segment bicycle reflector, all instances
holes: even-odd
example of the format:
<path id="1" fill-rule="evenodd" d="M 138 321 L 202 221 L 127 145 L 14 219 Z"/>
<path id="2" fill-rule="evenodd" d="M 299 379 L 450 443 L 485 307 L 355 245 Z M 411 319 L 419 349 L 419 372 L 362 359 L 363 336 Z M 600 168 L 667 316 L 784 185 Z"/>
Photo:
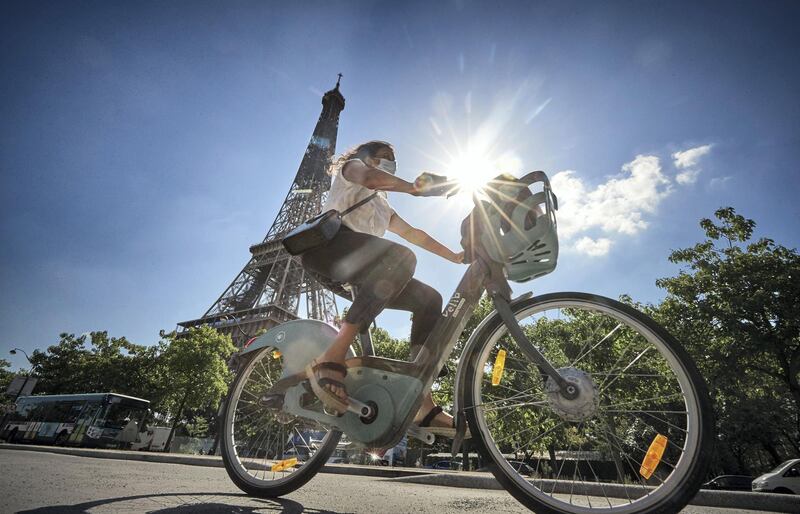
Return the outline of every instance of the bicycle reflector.
<path id="1" fill-rule="evenodd" d="M 272 465 L 271 470 L 272 472 L 283 471 L 289 468 L 293 467 L 297 464 L 298 460 L 297 458 L 290 458 L 283 460 L 279 461 Z"/>
<path id="2" fill-rule="evenodd" d="M 650 445 L 640 468 L 640 474 L 646 479 L 650 478 L 661 461 L 664 452 L 668 441 L 666 437 L 660 434 L 657 434 Z"/>
<path id="3" fill-rule="evenodd" d="M 280 351 L 278 350 L 273 350 L 272 355 L 273 359 L 279 359 L 282 355 Z"/>
<path id="4" fill-rule="evenodd" d="M 498 386 L 501 380 L 504 368 L 506 354 L 506 350 L 500 349 L 497 355 L 493 366 L 492 373 L 492 386 Z"/>

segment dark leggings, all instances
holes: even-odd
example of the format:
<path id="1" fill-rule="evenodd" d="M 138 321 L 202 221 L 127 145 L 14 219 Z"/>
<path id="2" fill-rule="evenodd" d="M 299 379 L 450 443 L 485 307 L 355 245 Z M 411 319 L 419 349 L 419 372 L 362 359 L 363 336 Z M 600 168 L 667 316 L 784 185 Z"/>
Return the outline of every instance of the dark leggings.
<path id="1" fill-rule="evenodd" d="M 415 356 L 440 316 L 442 308 L 442 296 L 431 287 L 413 278 L 416 264 L 416 259 L 412 251 L 401 245 L 379 237 L 354 231 L 343 225 L 337 235 L 325 246 L 306 252 L 302 257 L 303 266 L 313 272 L 329 279 L 354 285 L 357 291 L 355 299 L 345 317 L 346 322 L 358 325 L 360 330 L 366 328 L 385 307 L 412 312 L 412 323 L 410 339 L 411 355 Z"/>

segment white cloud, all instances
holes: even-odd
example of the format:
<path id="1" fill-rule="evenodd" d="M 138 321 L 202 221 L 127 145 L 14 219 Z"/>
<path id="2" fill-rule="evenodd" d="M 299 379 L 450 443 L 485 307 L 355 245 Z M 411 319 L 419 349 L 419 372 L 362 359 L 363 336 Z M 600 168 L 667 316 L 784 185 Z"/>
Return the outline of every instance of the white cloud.
<path id="1" fill-rule="evenodd" d="M 584 237 L 575 242 L 575 247 L 579 252 L 584 253 L 590 256 L 602 256 L 607 254 L 611 245 L 611 240 L 607 238 L 600 238 L 596 240 L 589 237 Z"/>
<path id="2" fill-rule="evenodd" d="M 722 177 L 716 177 L 712 178 L 709 182 L 709 187 L 714 189 L 718 189 L 724 187 L 727 182 L 733 178 L 730 176 L 724 176 Z"/>
<path id="3" fill-rule="evenodd" d="M 711 143 L 682 151 L 679 151 L 672 154 L 676 168 L 680 169 L 684 169 L 696 167 L 700 158 L 709 153 L 712 147 Z"/>
<path id="4" fill-rule="evenodd" d="M 695 183 L 701 170 L 698 166 L 700 158 L 709 153 L 712 147 L 711 143 L 681 151 L 679 151 L 672 154 L 673 161 L 676 168 L 681 171 L 675 176 L 677 184 L 688 185 Z"/>
<path id="5" fill-rule="evenodd" d="M 595 256 L 607 253 L 612 243 L 612 236 L 637 234 L 648 227 L 647 215 L 655 213 L 660 203 L 672 192 L 670 179 L 663 174 L 659 158 L 651 155 L 640 155 L 622 167 L 622 173 L 593 188 L 589 186 L 573 171 L 561 171 L 552 177 L 553 189 L 559 199 L 560 208 L 558 213 L 559 233 L 563 240 L 568 242 L 589 231 L 599 231 L 608 237 L 593 239 L 585 236 L 574 243 L 574 248 L 580 252 Z"/>
<path id="6" fill-rule="evenodd" d="M 693 169 L 688 169 L 681 172 L 676 175 L 676 182 L 682 185 L 687 185 L 695 183 L 699 174 L 700 170 L 695 168 Z"/>

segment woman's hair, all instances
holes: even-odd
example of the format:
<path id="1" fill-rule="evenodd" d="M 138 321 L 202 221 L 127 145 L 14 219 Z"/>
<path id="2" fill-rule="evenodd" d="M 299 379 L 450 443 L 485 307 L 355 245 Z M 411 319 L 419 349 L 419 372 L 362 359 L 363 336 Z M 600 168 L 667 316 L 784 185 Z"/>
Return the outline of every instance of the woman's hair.
<path id="1" fill-rule="evenodd" d="M 382 148 L 389 148 L 394 154 L 394 147 L 389 143 L 385 141 L 373 140 L 358 145 L 346 151 L 333 161 L 328 171 L 329 175 L 335 175 L 340 171 L 342 166 L 349 160 L 357 158 L 362 160 L 367 157 L 374 157 L 378 150 Z"/>

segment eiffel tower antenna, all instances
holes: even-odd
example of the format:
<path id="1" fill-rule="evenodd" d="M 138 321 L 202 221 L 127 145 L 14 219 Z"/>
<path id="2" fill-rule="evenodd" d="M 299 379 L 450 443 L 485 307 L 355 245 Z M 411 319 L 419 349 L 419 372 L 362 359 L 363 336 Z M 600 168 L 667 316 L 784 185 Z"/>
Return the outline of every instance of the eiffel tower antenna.
<path id="1" fill-rule="evenodd" d="M 180 332 L 192 327 L 209 324 L 224 334 L 229 334 L 237 345 L 241 345 L 260 330 L 297 318 L 302 297 L 305 297 L 306 317 L 333 323 L 338 314 L 333 292 L 305 273 L 299 261 L 286 252 L 281 243 L 282 237 L 305 220 L 320 212 L 331 183 L 331 178 L 327 173 L 336 145 L 339 117 L 345 105 L 345 99 L 339 91 L 339 85 L 342 75 L 338 74 L 337 86 L 323 95 L 321 113 L 292 185 L 272 225 L 263 241 L 250 247 L 251 257 L 242 270 L 201 318 L 177 324 Z"/>

